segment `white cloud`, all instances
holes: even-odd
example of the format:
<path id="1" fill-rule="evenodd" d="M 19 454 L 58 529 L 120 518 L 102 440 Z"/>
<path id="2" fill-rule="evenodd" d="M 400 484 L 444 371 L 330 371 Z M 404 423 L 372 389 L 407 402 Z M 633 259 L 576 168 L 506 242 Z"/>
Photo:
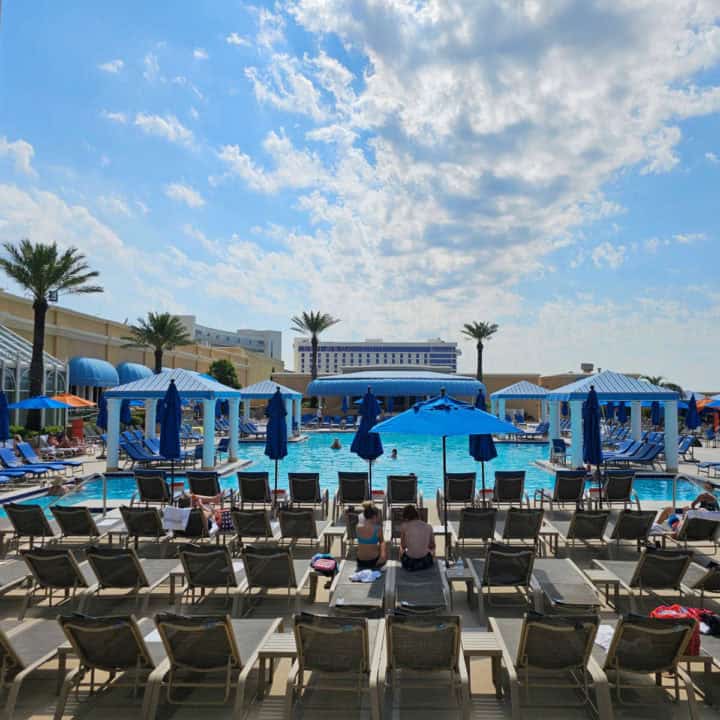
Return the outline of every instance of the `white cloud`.
<path id="1" fill-rule="evenodd" d="M 168 115 L 162 116 L 143 113 L 137 113 L 135 117 L 134 124 L 147 134 L 162 137 L 171 142 L 188 146 L 192 144 L 194 139 L 192 131 L 187 128 L 173 115 Z"/>
<path id="2" fill-rule="evenodd" d="M 119 73 L 123 69 L 124 65 L 124 61 L 121 59 L 113 59 L 115 60 L 108 61 L 98 65 L 98 68 L 103 71 L 108 73 L 115 74 Z"/>
<path id="3" fill-rule="evenodd" d="M 189 113 L 190 117 L 196 121 L 199 117 L 199 112 L 194 106 L 190 108 Z"/>
<path id="4" fill-rule="evenodd" d="M 207 60 L 209 56 L 206 50 L 202 48 L 195 48 L 193 52 L 193 58 L 197 60 Z"/>
<path id="5" fill-rule="evenodd" d="M 615 246 L 608 242 L 604 242 L 596 246 L 592 251 L 591 255 L 594 265 L 598 268 L 606 266 L 612 269 L 617 269 L 624 263 L 625 259 L 626 249 L 624 245 Z"/>
<path id="6" fill-rule="evenodd" d="M 284 17 L 278 12 L 274 12 L 265 8 L 260 8 L 258 14 L 258 32 L 256 37 L 256 41 L 259 45 L 267 48 L 271 48 L 276 45 L 284 42 L 285 38 L 284 32 L 285 24 Z"/>
<path id="7" fill-rule="evenodd" d="M 115 123 L 122 124 L 126 124 L 128 119 L 126 114 L 122 112 L 109 111 L 104 109 L 100 113 L 101 117 Z"/>
<path id="8" fill-rule="evenodd" d="M 325 113 L 321 106 L 320 92 L 309 78 L 301 71 L 299 62 L 287 55 L 275 55 L 268 71 L 264 73 L 253 67 L 248 67 L 245 71 L 246 77 L 251 81 L 256 98 L 261 103 L 267 103 L 273 105 L 281 110 L 308 115 L 317 121 L 325 119 Z"/>
<path id="9" fill-rule="evenodd" d="M 5 157 L 13 161 L 16 172 L 29 176 L 35 176 L 36 172 L 32 166 L 32 162 L 35 152 L 33 147 L 29 142 L 22 140 L 9 141 L 6 136 L 0 136 L 0 158 Z"/>
<path id="10" fill-rule="evenodd" d="M 119 195 L 115 194 L 103 195 L 98 198 L 98 203 L 101 209 L 110 214 L 119 215 L 127 217 L 131 217 L 132 213 L 125 199 Z"/>
<path id="11" fill-rule="evenodd" d="M 143 215 L 147 215 L 150 211 L 150 209 L 144 202 L 137 200 L 136 199 L 135 204 L 140 211 Z"/>
<path id="12" fill-rule="evenodd" d="M 676 234 L 672 237 L 677 243 L 682 244 L 691 244 L 706 239 L 706 235 L 703 233 L 682 233 L 680 234 Z"/>
<path id="13" fill-rule="evenodd" d="M 720 158 L 713 152 L 707 152 L 705 153 L 705 157 L 711 164 L 716 164 L 720 163 Z"/>
<path id="14" fill-rule="evenodd" d="M 241 46 L 250 47 L 252 44 L 250 40 L 240 35 L 236 32 L 231 32 L 225 39 L 227 44 L 237 46 Z"/>
<path id="15" fill-rule="evenodd" d="M 158 58 L 154 53 L 150 52 L 144 56 L 143 63 L 144 68 L 143 73 L 144 78 L 149 82 L 154 82 L 160 78 L 160 68 Z"/>
<path id="16" fill-rule="evenodd" d="M 205 205 L 205 200 L 198 192 L 189 186 L 179 183 L 170 183 L 165 188 L 165 192 L 166 196 L 178 202 L 184 203 L 191 208 L 198 208 Z"/>

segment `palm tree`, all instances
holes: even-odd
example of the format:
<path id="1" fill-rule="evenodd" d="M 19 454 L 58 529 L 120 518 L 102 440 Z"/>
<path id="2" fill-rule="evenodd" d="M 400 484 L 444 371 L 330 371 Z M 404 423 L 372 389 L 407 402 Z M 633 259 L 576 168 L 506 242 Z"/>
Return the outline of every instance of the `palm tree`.
<path id="1" fill-rule="evenodd" d="M 311 377 L 314 381 L 317 377 L 318 335 L 340 321 L 325 313 L 309 311 L 311 312 L 303 312 L 302 315 L 292 317 L 292 330 L 305 334 L 310 334 L 312 351 L 311 360 Z"/>
<path id="2" fill-rule="evenodd" d="M 682 387 L 674 383 L 666 381 L 663 376 L 656 376 L 644 375 L 639 378 L 652 384 L 678 393 L 682 396 L 683 392 Z"/>
<path id="3" fill-rule="evenodd" d="M 73 294 L 103 292 L 103 287 L 87 284 L 89 280 L 98 276 L 99 272 L 90 270 L 84 256 L 74 246 L 61 251 L 55 242 L 51 244 L 33 243 L 26 238 L 16 244 L 5 242 L 3 247 L 7 256 L 0 259 L 0 268 L 12 279 L 32 296 L 34 316 L 32 352 L 29 376 L 31 397 L 40 395 L 43 390 L 45 333 L 46 318 L 51 292 L 56 298 L 58 292 Z M 27 425 L 29 429 L 41 430 L 41 411 L 31 411 L 28 416 Z"/>
<path id="4" fill-rule="evenodd" d="M 497 331 L 499 328 L 497 324 L 484 322 L 473 322 L 471 323 L 465 323 L 463 327 L 462 334 L 476 341 L 477 357 L 477 379 L 482 381 L 483 377 L 483 352 L 484 346 L 483 341 L 489 340 Z"/>
<path id="5" fill-rule="evenodd" d="M 194 342 L 179 318 L 169 313 L 157 313 L 149 312 L 146 320 L 142 318 L 138 318 L 137 324 L 130 326 L 130 336 L 122 337 L 129 342 L 124 347 L 148 347 L 153 349 L 155 361 L 155 374 L 162 372 L 163 358 L 163 352 L 173 350 L 176 346 L 187 345 Z"/>

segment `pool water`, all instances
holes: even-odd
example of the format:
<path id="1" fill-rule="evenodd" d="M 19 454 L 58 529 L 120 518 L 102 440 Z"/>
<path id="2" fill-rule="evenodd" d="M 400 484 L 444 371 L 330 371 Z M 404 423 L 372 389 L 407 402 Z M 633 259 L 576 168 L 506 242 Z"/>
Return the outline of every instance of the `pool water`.
<path id="1" fill-rule="evenodd" d="M 391 441 L 384 441 L 385 453 L 373 465 L 372 476 L 375 489 L 385 489 L 387 475 L 415 473 L 418 477 L 418 484 L 427 500 L 433 500 L 442 478 L 442 448 L 440 439 L 406 435 L 393 435 Z M 356 471 L 367 470 L 367 462 L 350 452 L 351 433 L 337 434 L 343 447 L 336 451 L 329 447 L 336 436 L 331 433 L 313 433 L 307 441 L 288 444 L 288 456 L 279 463 L 278 487 L 287 489 L 287 472 L 319 472 L 321 487 L 329 489 L 332 496 L 337 485 L 337 470 Z M 548 458 L 547 444 L 497 443 L 498 457 L 486 465 L 486 487 L 493 487 L 495 470 L 526 470 L 526 492 L 532 498 L 534 491 L 540 488 L 551 489 L 554 482 L 553 475 L 534 464 L 536 460 Z M 481 487 L 481 466 L 468 455 L 468 440 L 465 436 L 447 439 L 447 472 L 478 472 L 477 488 Z M 98 479 L 87 483 L 78 491 L 67 497 L 51 497 L 43 496 L 26 500 L 47 507 L 55 503 L 78 504 L 102 498 L 102 480 Z M 633 485 L 641 500 L 666 501 L 672 499 L 672 483 L 669 478 L 638 478 Z M 270 474 L 271 485 L 274 480 L 274 463 L 264 455 L 264 444 L 258 443 L 241 445 L 241 457 L 250 460 L 252 464 L 243 469 L 265 471 Z M 132 476 L 108 476 L 108 500 L 129 500 L 136 488 Z M 693 500 L 699 490 L 689 481 L 679 480 L 676 485 L 678 502 Z M 221 478 L 221 485 L 227 489 L 237 489 L 237 480 L 234 472 Z M 392 448 L 399 450 L 397 460 L 389 459 Z M 183 475 L 177 474 L 176 481 L 182 479 Z"/>

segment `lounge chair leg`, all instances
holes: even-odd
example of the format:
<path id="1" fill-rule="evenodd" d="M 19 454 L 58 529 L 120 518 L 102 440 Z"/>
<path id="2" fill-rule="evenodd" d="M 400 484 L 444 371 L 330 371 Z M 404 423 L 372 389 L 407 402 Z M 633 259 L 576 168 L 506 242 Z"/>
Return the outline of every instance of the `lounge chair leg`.
<path id="1" fill-rule="evenodd" d="M 76 668 L 68 673 L 63 683 L 62 689 L 58 698 L 54 715 L 54 720 L 62 720 L 68 697 L 77 679 L 81 672 L 80 668 Z"/>

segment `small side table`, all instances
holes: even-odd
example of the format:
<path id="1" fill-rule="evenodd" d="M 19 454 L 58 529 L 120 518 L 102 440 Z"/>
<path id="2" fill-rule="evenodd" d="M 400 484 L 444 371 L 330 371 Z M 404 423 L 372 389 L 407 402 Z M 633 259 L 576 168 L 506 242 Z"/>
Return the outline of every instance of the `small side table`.
<path id="1" fill-rule="evenodd" d="M 258 686 L 257 695 L 260 700 L 264 697 L 267 686 L 272 684 L 274 673 L 274 665 L 275 661 L 283 658 L 294 660 L 297 655 L 295 637 L 293 633 L 279 632 L 281 633 L 274 633 L 268 637 L 258 650 L 259 669 Z M 269 660 L 269 668 L 266 667 Z"/>
<path id="2" fill-rule="evenodd" d="M 492 678 L 497 698 L 502 698 L 502 689 L 501 666 L 502 651 L 493 632 L 478 630 L 466 630 L 461 632 L 461 644 L 469 679 L 471 674 L 470 662 L 473 657 L 491 658 Z"/>
<path id="3" fill-rule="evenodd" d="M 464 582 L 466 586 L 466 591 L 468 606 L 471 608 L 475 607 L 474 594 L 474 577 L 469 567 L 465 565 L 461 559 L 456 564 L 446 567 L 446 576 L 448 584 L 452 585 L 453 582 Z M 453 602 L 452 597 L 452 587 L 450 594 L 451 610 Z"/>
<path id="4" fill-rule="evenodd" d="M 587 578 L 598 588 L 602 587 L 604 591 L 606 603 L 611 604 L 616 608 L 619 600 L 620 581 L 616 576 L 603 569 L 589 569 L 584 571 Z M 613 603 L 610 602 L 610 593 L 611 587 L 613 594 Z"/>

